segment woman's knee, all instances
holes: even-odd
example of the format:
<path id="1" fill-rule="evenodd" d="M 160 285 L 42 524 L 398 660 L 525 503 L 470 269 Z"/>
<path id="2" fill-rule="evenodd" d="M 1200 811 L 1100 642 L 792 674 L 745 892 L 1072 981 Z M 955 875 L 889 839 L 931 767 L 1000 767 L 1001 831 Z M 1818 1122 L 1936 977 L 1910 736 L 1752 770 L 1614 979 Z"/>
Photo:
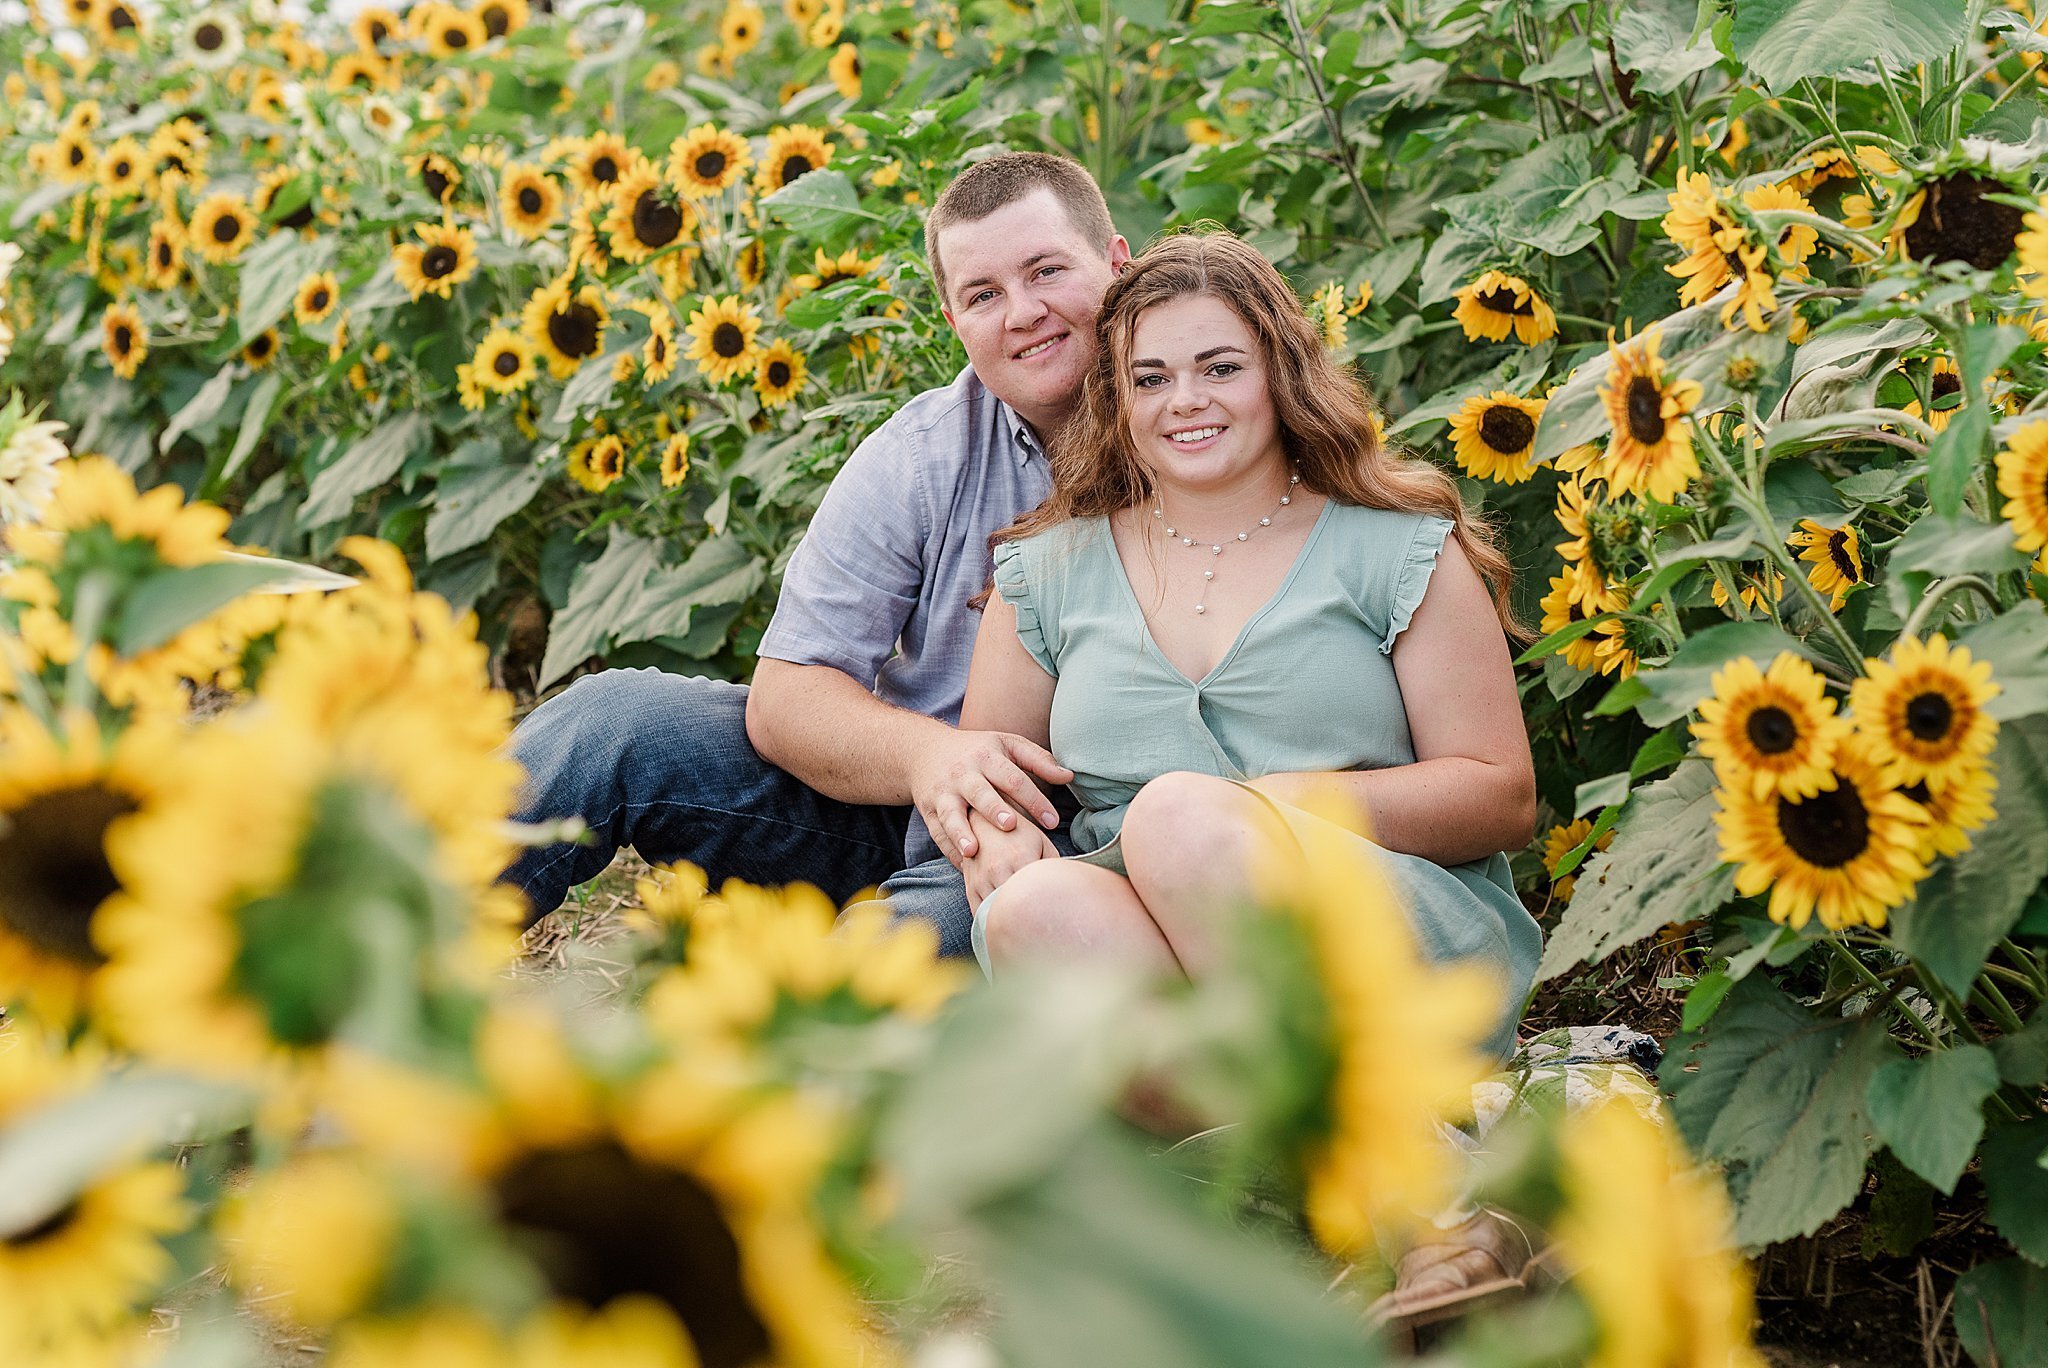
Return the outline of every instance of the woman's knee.
<path id="1" fill-rule="evenodd" d="M 1057 939 L 1056 928 L 1076 896 L 1078 881 L 1062 861 L 1044 860 L 1026 866 L 1012 874 L 981 910 L 983 939 L 994 959 Z"/>
<path id="2" fill-rule="evenodd" d="M 1210 868 L 1217 860 L 1239 863 L 1256 828 L 1255 798 L 1227 780 L 1195 772 L 1169 772 L 1147 783 L 1132 800 L 1122 827 L 1122 850 L 1134 884 L 1155 876 Z"/>

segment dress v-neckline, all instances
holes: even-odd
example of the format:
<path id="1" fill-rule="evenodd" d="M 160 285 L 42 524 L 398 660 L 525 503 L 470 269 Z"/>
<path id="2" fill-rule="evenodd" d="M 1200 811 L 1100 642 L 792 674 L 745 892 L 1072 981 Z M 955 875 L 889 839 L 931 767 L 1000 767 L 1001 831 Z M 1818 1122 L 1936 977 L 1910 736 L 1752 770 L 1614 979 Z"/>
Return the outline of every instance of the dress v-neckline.
<path id="1" fill-rule="evenodd" d="M 1204 689 L 1232 663 L 1251 631 L 1285 595 L 1301 571 L 1311 550 L 1315 546 L 1336 503 L 1326 496 L 1323 506 L 1282 581 L 1265 602 L 1247 618 L 1222 656 L 1200 679 L 1193 679 L 1167 655 L 1154 636 L 1117 547 L 1113 522 L 1105 515 L 1104 526 L 1107 533 L 1107 551 L 1127 604 L 1137 620 L 1145 645 L 1174 677 L 1195 690 Z"/>

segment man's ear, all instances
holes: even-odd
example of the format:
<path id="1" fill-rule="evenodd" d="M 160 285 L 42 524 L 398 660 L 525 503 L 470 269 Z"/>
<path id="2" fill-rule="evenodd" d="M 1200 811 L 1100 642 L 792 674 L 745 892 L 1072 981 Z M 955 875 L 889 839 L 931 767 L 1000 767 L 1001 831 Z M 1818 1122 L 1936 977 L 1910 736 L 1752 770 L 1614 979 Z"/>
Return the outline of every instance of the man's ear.
<path id="1" fill-rule="evenodd" d="M 958 335 L 958 328 L 950 309 L 942 306 L 941 310 L 942 316 L 953 331 Z"/>
<path id="2" fill-rule="evenodd" d="M 1109 246 L 1108 261 L 1114 273 L 1121 274 L 1132 260 L 1132 253 L 1127 239 L 1120 234 L 1113 237 Z"/>

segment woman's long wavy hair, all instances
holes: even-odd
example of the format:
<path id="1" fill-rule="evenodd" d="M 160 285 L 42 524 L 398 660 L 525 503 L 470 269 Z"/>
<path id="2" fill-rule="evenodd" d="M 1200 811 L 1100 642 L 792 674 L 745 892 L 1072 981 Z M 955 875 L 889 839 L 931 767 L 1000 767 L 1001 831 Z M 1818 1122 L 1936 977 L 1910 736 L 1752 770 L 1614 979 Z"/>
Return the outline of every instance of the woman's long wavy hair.
<path id="1" fill-rule="evenodd" d="M 1507 634 L 1523 641 L 1534 635 L 1516 619 L 1509 604 L 1510 565 L 1491 528 L 1467 513 L 1451 476 L 1431 463 L 1390 454 L 1380 440 L 1361 383 L 1349 368 L 1334 363 L 1288 282 L 1258 251 L 1227 231 L 1181 232 L 1155 241 L 1110 285 L 1097 319 L 1095 364 L 1084 380 L 1078 412 L 1048 444 L 1053 490 L 1043 504 L 991 538 L 992 543 L 1024 537 L 1072 519 L 1108 515 L 1152 500 L 1152 478 L 1133 441 L 1129 419 L 1135 398 L 1129 368 L 1136 321 L 1146 310 L 1176 298 L 1204 294 L 1229 306 L 1260 340 L 1281 440 L 1305 487 L 1340 503 L 1439 516 L 1453 523 L 1464 552 L 1487 585 Z"/>

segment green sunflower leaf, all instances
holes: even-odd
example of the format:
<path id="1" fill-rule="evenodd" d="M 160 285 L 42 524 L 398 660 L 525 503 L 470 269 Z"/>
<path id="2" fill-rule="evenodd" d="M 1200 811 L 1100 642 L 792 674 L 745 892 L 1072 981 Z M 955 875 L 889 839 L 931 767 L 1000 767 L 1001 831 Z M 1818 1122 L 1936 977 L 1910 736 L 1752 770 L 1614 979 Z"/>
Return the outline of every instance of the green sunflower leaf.
<path id="1" fill-rule="evenodd" d="M 546 481 L 546 472 L 536 465 L 495 464 L 446 468 L 434 494 L 434 509 L 426 523 L 425 542 L 427 560 L 435 561 L 484 541 L 504 520 L 526 506 Z"/>
<path id="2" fill-rule="evenodd" d="M 1973 658 L 1991 663 L 1993 680 L 2002 691 L 1985 706 L 1988 714 L 2004 723 L 2048 711 L 2048 613 L 2040 602 L 2029 599 L 1998 616 L 1969 627 L 1958 635 L 1957 643 L 1969 648 Z M 1915 529 L 1929 521 L 1924 518 Z"/>
<path id="3" fill-rule="evenodd" d="M 1650 725 L 1662 727 L 1688 714 L 1712 692 L 1712 676 L 1730 661 L 1747 655 L 1765 670 L 1782 652 L 1815 659 L 1802 642 L 1766 621 L 1745 621 L 1719 624 L 1692 635 L 1663 667 L 1639 670 L 1636 676 L 1652 694 L 1638 705 L 1638 712 Z"/>
<path id="4" fill-rule="evenodd" d="M 426 413 L 415 410 L 392 416 L 368 432 L 313 478 L 306 500 L 297 515 L 300 528 L 321 527 L 349 514 L 358 496 L 384 483 L 432 440 L 432 425 Z"/>
<path id="5" fill-rule="evenodd" d="M 1911 1059 L 1895 1059 L 1879 1067 L 1871 1077 L 1866 1101 L 1879 1135 L 1903 1164 L 1945 1194 L 1952 1194 L 1984 1131 L 1982 1104 L 2000 1085 L 1998 1066 L 1990 1051 L 1977 1045 L 1960 1045 Z"/>
<path id="6" fill-rule="evenodd" d="M 2037 1264 L 2048 1264 L 2048 1171 L 2041 1163 L 2048 1155 L 2048 1121 L 2037 1118 L 2021 1124 L 2005 1126 L 1994 1132 L 1984 1143 L 1981 1164 L 1990 1222 L 2026 1258 Z"/>
<path id="7" fill-rule="evenodd" d="M 1615 15 L 1610 36 L 1621 70 L 1637 73 L 1637 90 L 1648 95 L 1669 95 L 1692 77 L 1721 59 L 1710 32 L 1693 37 L 1699 6 L 1692 0 L 1635 0 Z"/>
<path id="8" fill-rule="evenodd" d="M 2048 1270 L 2016 1257 L 1979 1264 L 1957 1281 L 1954 1294 L 1953 1324 L 1958 1339 L 1979 1368 L 2048 1362 Z"/>
<path id="9" fill-rule="evenodd" d="M 1873 60 L 1908 69 L 1947 54 L 1969 36 L 1969 7 L 1946 0 L 1744 0 L 1735 10 L 1729 41 L 1735 56 L 1747 65 L 1750 77 L 1778 94 L 1803 78 L 1836 76 Z"/>

